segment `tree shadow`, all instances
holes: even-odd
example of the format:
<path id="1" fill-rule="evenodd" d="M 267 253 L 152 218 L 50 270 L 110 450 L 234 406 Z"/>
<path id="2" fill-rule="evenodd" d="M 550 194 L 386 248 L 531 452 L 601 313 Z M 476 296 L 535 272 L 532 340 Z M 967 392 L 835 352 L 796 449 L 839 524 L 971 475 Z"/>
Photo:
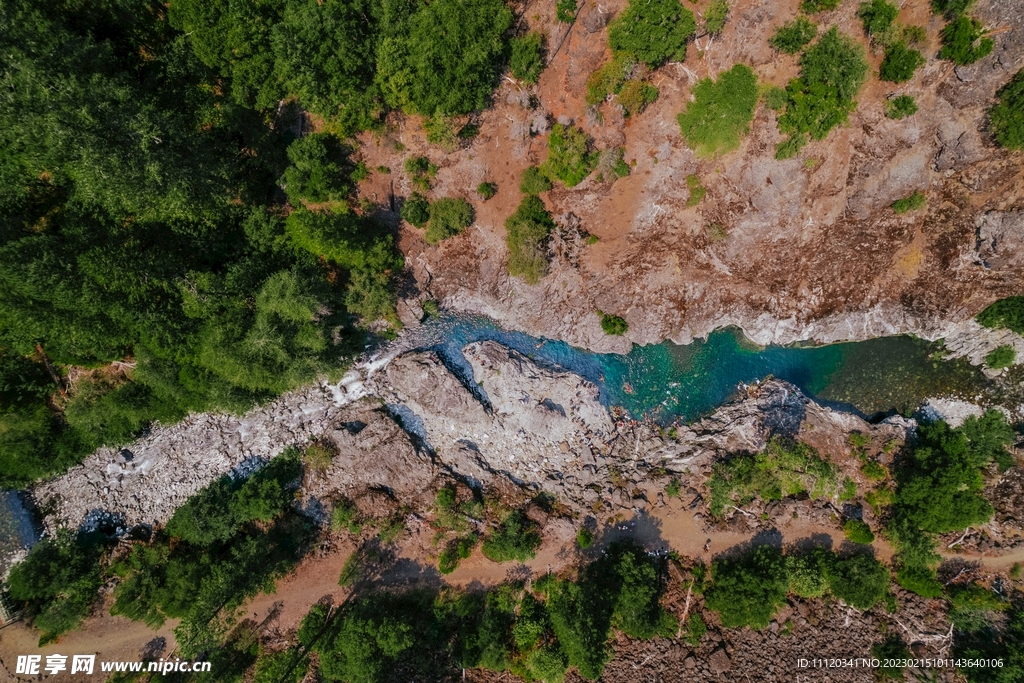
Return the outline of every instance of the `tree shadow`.
<path id="1" fill-rule="evenodd" d="M 783 539 L 782 534 L 777 528 L 771 528 L 759 532 L 745 542 L 732 546 L 713 556 L 713 560 L 736 560 L 745 556 L 750 553 L 758 547 L 767 545 L 781 551 L 783 547 Z"/>

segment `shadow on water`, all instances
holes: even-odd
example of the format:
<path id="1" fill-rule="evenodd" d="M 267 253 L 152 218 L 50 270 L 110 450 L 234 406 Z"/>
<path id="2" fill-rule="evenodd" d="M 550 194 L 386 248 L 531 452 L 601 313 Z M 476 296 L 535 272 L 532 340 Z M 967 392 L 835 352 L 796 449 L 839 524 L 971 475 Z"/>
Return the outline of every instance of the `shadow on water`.
<path id="1" fill-rule="evenodd" d="M 621 406 L 635 418 L 650 417 L 665 425 L 679 419 L 691 421 L 714 410 L 735 395 L 738 387 L 771 376 L 790 382 L 824 405 L 865 416 L 914 411 L 928 396 L 978 394 L 988 383 L 979 370 L 963 360 L 941 361 L 938 345 L 904 335 L 822 346 L 758 346 L 746 339 L 738 328 L 726 328 L 685 346 L 670 342 L 635 347 L 626 355 L 592 353 L 561 342 L 502 329 L 496 322 L 485 317 L 448 314 L 431 319 L 417 333 L 417 348 L 433 350 L 468 387 L 475 390 L 471 368 L 461 351 L 467 343 L 488 340 L 503 344 L 543 365 L 571 371 L 598 385 L 602 402 L 607 406 Z"/>

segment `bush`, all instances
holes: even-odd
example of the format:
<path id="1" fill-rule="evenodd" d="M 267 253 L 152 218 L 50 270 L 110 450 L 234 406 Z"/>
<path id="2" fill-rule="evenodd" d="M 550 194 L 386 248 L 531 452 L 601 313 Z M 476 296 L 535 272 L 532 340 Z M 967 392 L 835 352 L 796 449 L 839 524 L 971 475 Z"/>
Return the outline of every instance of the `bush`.
<path id="1" fill-rule="evenodd" d="M 899 11 L 898 7 L 884 0 L 870 0 L 870 2 L 863 2 L 859 7 L 857 15 L 863 22 L 865 32 L 873 36 L 879 36 L 888 30 L 897 17 Z"/>
<path id="2" fill-rule="evenodd" d="M 557 0 L 556 7 L 556 20 L 562 23 L 571 23 L 575 20 L 576 14 L 576 0 Z"/>
<path id="3" fill-rule="evenodd" d="M 538 166 L 531 166 L 524 170 L 521 178 L 520 187 L 521 192 L 528 195 L 534 195 L 551 190 L 553 186 L 550 180 Z"/>
<path id="4" fill-rule="evenodd" d="M 601 325 L 602 329 L 607 335 L 620 336 L 624 334 L 628 331 L 628 323 L 621 317 L 597 311 L 601 318 Z"/>
<path id="5" fill-rule="evenodd" d="M 1013 346 L 1009 345 L 1003 345 L 994 349 L 985 356 L 985 365 L 991 369 L 1001 369 L 1009 367 L 1015 363 L 1016 357 L 1016 352 Z"/>
<path id="6" fill-rule="evenodd" d="M 438 569 L 443 574 L 448 574 L 453 572 L 457 567 L 460 561 L 469 557 L 478 540 L 475 534 L 470 535 L 454 539 L 450 541 L 439 555 L 438 562 Z"/>
<path id="7" fill-rule="evenodd" d="M 880 680 L 903 680 L 903 667 L 901 662 L 913 656 L 909 649 L 898 635 L 891 635 L 881 642 L 872 646 L 871 653 L 873 657 L 881 661 L 881 665 L 876 670 Z"/>
<path id="8" fill-rule="evenodd" d="M 516 560 L 522 562 L 533 558 L 541 543 L 541 537 L 537 525 L 526 517 L 525 513 L 521 511 L 514 511 L 507 516 L 492 533 L 485 538 L 482 548 L 484 556 L 495 562 L 504 562 Z"/>
<path id="9" fill-rule="evenodd" d="M 704 14 L 706 29 L 709 34 L 717 34 L 721 32 L 725 24 L 729 10 L 729 5 L 728 0 L 712 0 L 711 4 L 705 9 Z"/>
<path id="10" fill-rule="evenodd" d="M 530 83 L 537 83 L 540 74 L 544 67 L 543 56 L 543 42 L 544 38 L 542 33 L 535 31 L 521 37 L 513 38 L 510 43 L 511 50 L 510 65 L 510 70 L 514 78 Z"/>
<path id="11" fill-rule="evenodd" d="M 925 59 L 919 51 L 908 47 L 903 41 L 897 41 L 888 46 L 885 51 L 885 56 L 881 64 L 879 74 L 881 80 L 897 83 L 905 82 L 911 78 L 916 70 L 925 63 Z"/>
<path id="12" fill-rule="evenodd" d="M 925 207 L 927 203 L 927 196 L 922 192 L 916 191 L 907 197 L 897 200 L 891 204 L 891 208 L 898 214 L 904 214 L 914 210 L 919 210 Z"/>
<path id="13" fill-rule="evenodd" d="M 801 51 L 806 45 L 812 41 L 817 34 L 817 25 L 803 16 L 798 16 L 795 20 L 786 23 L 779 27 L 776 32 L 769 41 L 771 47 L 786 54 L 794 55 Z"/>
<path id="14" fill-rule="evenodd" d="M 510 275 L 522 277 L 529 284 L 536 284 L 547 272 L 548 258 L 546 246 L 548 235 L 555 225 L 539 197 L 531 194 L 524 198 L 514 214 L 505 221 L 506 241 L 509 251 L 508 267 Z"/>
<path id="15" fill-rule="evenodd" d="M 586 102 L 591 105 L 598 105 L 610 96 L 620 92 L 627 81 L 633 77 L 637 67 L 637 61 L 630 56 L 617 55 L 592 73 L 588 78 L 586 84 Z"/>
<path id="16" fill-rule="evenodd" d="M 1015 74 L 1013 78 L 996 93 L 999 102 L 989 110 L 990 128 L 998 143 L 1005 148 L 1015 150 L 1024 149 L 1024 68 Z"/>
<path id="17" fill-rule="evenodd" d="M 497 192 L 497 184 L 493 182 L 483 182 L 478 185 L 476 190 L 479 196 L 485 201 L 486 201 L 495 196 Z"/>
<path id="18" fill-rule="evenodd" d="M 361 533 L 362 529 L 362 521 L 357 507 L 351 500 L 343 499 L 336 503 L 331 515 L 331 529 L 336 532 L 347 531 L 355 535 Z"/>
<path id="19" fill-rule="evenodd" d="M 407 222 L 418 228 L 425 227 L 430 218 L 430 212 L 431 204 L 426 198 L 418 193 L 414 192 L 410 197 L 403 202 L 400 211 L 400 217 Z"/>
<path id="20" fill-rule="evenodd" d="M 807 599 L 821 597 L 827 592 L 828 588 L 824 573 L 826 564 L 831 561 L 832 555 L 828 552 L 820 548 L 816 548 L 807 553 L 785 557 L 786 572 L 788 577 L 788 591 L 799 597 Z"/>
<path id="21" fill-rule="evenodd" d="M 831 593 L 848 604 L 858 609 L 865 610 L 869 609 L 879 602 L 887 593 L 891 577 L 888 568 L 876 559 L 868 555 L 855 555 L 848 558 L 837 558 L 825 565 L 825 575 Z"/>
<path id="22" fill-rule="evenodd" d="M 727 506 L 732 504 L 745 505 L 758 496 L 765 501 L 781 500 L 784 496 L 792 496 L 807 492 L 811 498 L 831 497 L 837 493 L 840 487 L 836 470 L 828 461 L 821 458 L 813 448 L 800 442 L 788 443 L 774 436 L 764 452 L 751 456 L 738 454 L 725 461 L 714 464 L 708 485 L 711 495 L 709 506 L 713 515 L 720 517 Z"/>
<path id="23" fill-rule="evenodd" d="M 293 206 L 301 206 L 303 202 L 319 203 L 329 201 L 344 201 L 351 189 L 342 179 L 342 169 L 346 159 L 346 153 L 339 140 L 331 133 L 314 133 L 297 139 L 288 146 L 287 155 L 291 163 L 285 171 L 282 181 L 289 199 Z"/>
<path id="24" fill-rule="evenodd" d="M 931 4 L 933 11 L 937 14 L 941 14 L 948 20 L 953 20 L 966 12 L 973 3 L 974 0 L 932 0 Z"/>
<path id="25" fill-rule="evenodd" d="M 902 566 L 897 570 L 896 581 L 902 588 L 927 598 L 937 598 L 943 594 L 943 586 L 938 580 L 935 570 L 926 567 L 914 566 Z"/>
<path id="26" fill-rule="evenodd" d="M 594 534 L 588 527 L 581 527 L 578 531 L 576 539 L 577 541 L 577 545 L 582 549 L 586 549 L 592 546 L 594 539 Z"/>
<path id="27" fill-rule="evenodd" d="M 777 86 L 769 86 L 764 91 L 763 96 L 766 106 L 773 111 L 778 112 L 782 111 L 786 106 L 788 102 L 788 95 L 785 89 Z"/>
<path id="28" fill-rule="evenodd" d="M 698 205 L 706 195 L 707 190 L 702 184 L 699 177 L 695 174 L 691 174 L 686 177 L 686 183 L 689 190 L 689 196 L 686 203 L 687 208 Z"/>
<path id="29" fill-rule="evenodd" d="M 885 105 L 885 115 L 891 119 L 898 120 L 914 115 L 918 110 L 918 106 L 914 98 L 909 95 L 900 95 L 887 101 Z"/>
<path id="30" fill-rule="evenodd" d="M 844 524 L 843 529 L 845 535 L 852 543 L 869 545 L 874 541 L 875 537 L 869 526 L 861 520 L 851 519 Z"/>
<path id="31" fill-rule="evenodd" d="M 714 583 L 706 592 L 705 604 L 710 609 L 719 613 L 723 627 L 731 628 L 749 626 L 758 629 L 766 628 L 775 612 L 785 601 L 789 581 L 781 552 L 773 547 L 761 545 L 745 556 L 735 560 L 719 560 L 714 563 L 712 571 Z"/>
<path id="32" fill-rule="evenodd" d="M 426 134 L 426 139 L 428 143 L 439 147 L 443 150 L 450 153 L 456 150 L 458 146 L 458 135 L 456 129 L 455 122 L 452 118 L 436 114 L 435 115 L 424 119 L 423 124 L 424 130 Z"/>
<path id="33" fill-rule="evenodd" d="M 647 105 L 656 101 L 659 95 L 658 88 L 642 80 L 633 79 L 627 81 L 618 92 L 618 102 L 622 106 L 627 117 L 642 112 Z"/>
<path id="34" fill-rule="evenodd" d="M 942 48 L 939 53 L 939 59 L 948 59 L 959 65 L 965 65 L 973 63 L 990 54 L 994 46 L 992 38 L 983 37 L 983 27 L 981 23 L 974 19 L 965 15 L 961 15 L 945 27 L 941 33 Z"/>
<path id="35" fill-rule="evenodd" d="M 304 466 L 310 471 L 321 473 L 329 469 L 336 454 L 336 450 L 330 442 L 326 441 L 316 441 L 307 446 L 303 452 L 302 459 Z"/>
<path id="36" fill-rule="evenodd" d="M 748 133 L 758 99 L 757 79 L 751 68 L 737 63 L 728 71 L 722 73 L 717 82 L 707 78 L 700 80 L 693 89 L 694 100 L 678 117 L 683 136 L 691 147 L 702 157 L 717 156 L 739 148 L 740 138 Z"/>
<path id="37" fill-rule="evenodd" d="M 1024 334 L 1024 296 L 1012 296 L 997 301 L 990 305 L 975 317 L 982 326 L 992 329 L 1007 328 L 1019 334 Z"/>
<path id="38" fill-rule="evenodd" d="M 801 11 L 809 14 L 824 11 L 834 10 L 839 4 L 840 0 L 803 0 L 801 7 Z"/>
<path id="39" fill-rule="evenodd" d="M 593 170 L 599 156 L 590 150 L 590 139 L 583 130 L 574 126 L 566 126 L 554 124 L 548 142 L 548 157 L 544 165 L 545 175 L 561 180 L 565 186 L 570 188 L 580 183 Z"/>
<path id="40" fill-rule="evenodd" d="M 426 241 L 430 244 L 434 244 L 460 233 L 473 222 L 473 207 L 463 198 L 440 198 L 429 205 L 429 220 L 425 236 Z"/>
<path id="41" fill-rule="evenodd" d="M 650 68 L 657 68 L 667 61 L 681 61 L 685 59 L 687 43 L 696 31 L 696 22 L 691 11 L 683 7 L 678 0 L 630 0 L 628 8 L 609 26 L 609 43 L 615 56 L 628 56 L 643 62 Z"/>
<path id="42" fill-rule="evenodd" d="M 837 27 L 832 27 L 812 47 L 805 51 L 800 60 L 801 68 L 800 78 L 792 80 L 787 86 L 788 102 L 785 112 L 778 118 L 779 129 L 791 137 L 777 147 L 776 158 L 783 159 L 793 157 L 806 143 L 807 135 L 816 140 L 824 139 L 833 128 L 845 122 L 856 105 L 853 99 L 862 85 L 868 71 L 862 48 L 848 37 L 839 33 Z"/>

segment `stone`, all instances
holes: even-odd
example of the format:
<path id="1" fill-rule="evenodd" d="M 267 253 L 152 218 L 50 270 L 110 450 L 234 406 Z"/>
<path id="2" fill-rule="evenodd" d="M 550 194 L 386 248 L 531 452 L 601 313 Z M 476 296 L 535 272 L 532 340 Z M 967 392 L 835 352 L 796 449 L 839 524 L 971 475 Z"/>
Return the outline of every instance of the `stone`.
<path id="1" fill-rule="evenodd" d="M 708 663 L 712 672 L 716 674 L 721 674 L 730 670 L 733 665 L 729 656 L 722 647 L 712 652 L 708 659 Z"/>

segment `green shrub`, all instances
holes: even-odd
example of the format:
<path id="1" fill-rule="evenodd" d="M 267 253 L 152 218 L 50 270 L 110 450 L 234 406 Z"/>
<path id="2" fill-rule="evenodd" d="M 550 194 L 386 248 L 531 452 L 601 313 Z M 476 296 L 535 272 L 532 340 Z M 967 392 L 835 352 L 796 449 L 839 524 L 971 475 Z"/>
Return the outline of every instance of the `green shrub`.
<path id="1" fill-rule="evenodd" d="M 953 20 L 965 13 L 971 6 L 974 0 L 932 0 L 931 4 L 933 11 L 937 14 L 941 14 L 948 20 Z"/>
<path id="2" fill-rule="evenodd" d="M 975 19 L 962 14 L 946 26 L 941 33 L 942 48 L 939 53 L 939 59 L 948 59 L 959 65 L 965 65 L 973 63 L 990 54 L 994 46 L 992 38 L 983 37 L 983 25 Z"/>
<path id="3" fill-rule="evenodd" d="M 881 664 L 876 670 L 880 681 L 893 680 L 903 680 L 903 668 L 901 661 L 912 657 L 913 655 L 898 635 L 891 635 L 884 640 L 872 646 L 871 653 L 874 658 L 881 660 Z"/>
<path id="4" fill-rule="evenodd" d="M 837 27 L 832 27 L 810 48 L 800 58 L 801 70 L 800 78 L 792 80 L 787 86 L 788 102 L 785 112 L 778 118 L 779 129 L 791 137 L 777 147 L 776 157 L 780 159 L 792 158 L 806 143 L 807 135 L 816 140 L 824 139 L 833 128 L 847 121 L 848 115 L 857 106 L 853 100 L 864 81 L 868 68 L 862 48 L 847 36 L 839 33 Z"/>
<path id="5" fill-rule="evenodd" d="M 590 139 L 583 130 L 574 126 L 566 126 L 554 124 L 548 142 L 548 157 L 544 165 L 545 174 L 550 177 L 557 178 L 570 188 L 580 183 L 593 170 L 599 156 L 590 150 Z"/>
<path id="6" fill-rule="evenodd" d="M 845 536 L 852 542 L 858 544 L 870 544 L 874 541 L 875 537 L 869 526 L 861 520 L 851 519 L 844 523 L 843 529 Z"/>
<path id="7" fill-rule="evenodd" d="M 479 196 L 485 201 L 486 201 L 495 196 L 497 192 L 497 184 L 493 182 L 483 182 L 478 185 L 476 190 Z"/>
<path id="8" fill-rule="evenodd" d="M 365 161 L 360 160 L 356 165 L 349 175 L 350 178 L 355 184 L 369 178 L 370 174 L 370 170 Z"/>
<path id="9" fill-rule="evenodd" d="M 434 244 L 460 233 L 473 222 L 473 207 L 463 198 L 440 198 L 431 203 L 429 209 L 429 220 L 425 236 L 426 241 L 430 244 Z"/>
<path id="10" fill-rule="evenodd" d="M 786 23 L 779 27 L 769 41 L 771 47 L 783 53 L 793 55 L 799 52 L 817 36 L 817 25 L 803 16 L 798 16 L 795 20 Z"/>
<path id="11" fill-rule="evenodd" d="M 748 133 L 758 99 L 757 79 L 751 68 L 738 63 L 728 71 L 722 73 L 717 82 L 707 78 L 700 80 L 693 89 L 694 100 L 678 117 L 683 137 L 699 156 L 708 157 L 720 155 L 739 148 L 741 137 Z"/>
<path id="12" fill-rule="evenodd" d="M 881 80 L 897 83 L 905 82 L 910 79 L 918 68 L 924 65 L 926 60 L 920 52 L 907 46 L 903 41 L 897 41 L 886 47 L 885 56 L 881 64 L 879 74 Z"/>
<path id="13" fill-rule="evenodd" d="M 888 568 L 876 559 L 868 555 L 855 555 L 848 558 L 837 558 L 825 565 L 825 575 L 831 593 L 848 604 L 858 609 L 865 610 L 869 609 L 882 600 L 887 593 L 891 576 Z"/>
<path id="14" fill-rule="evenodd" d="M 706 29 L 709 34 L 717 34 L 721 32 L 725 24 L 730 7 L 729 6 L 728 0 L 712 0 L 711 4 L 705 9 L 704 14 Z"/>
<path id="15" fill-rule="evenodd" d="M 450 574 L 456 569 L 460 561 L 469 557 L 478 540 L 475 534 L 470 535 L 454 539 L 450 541 L 439 555 L 438 562 L 438 569 L 443 574 Z"/>
<path id="16" fill-rule="evenodd" d="M 888 474 L 887 469 L 882 465 L 874 461 L 870 461 L 863 464 L 860 471 L 869 479 L 873 481 L 879 481 L 885 479 Z"/>
<path id="17" fill-rule="evenodd" d="M 627 80 L 631 79 L 637 67 L 637 61 L 629 55 L 617 55 L 593 72 L 588 78 L 586 84 L 586 102 L 591 105 L 598 105 L 611 95 L 618 94 L 622 89 Z"/>
<path id="18" fill-rule="evenodd" d="M 576 0 L 557 0 L 556 7 L 556 20 L 562 23 L 572 23 L 576 17 Z"/>
<path id="19" fill-rule="evenodd" d="M 683 639 L 694 648 L 700 647 L 699 646 L 707 632 L 708 628 L 703 619 L 697 612 L 691 612 L 687 620 Z"/>
<path id="20" fill-rule="evenodd" d="M 982 326 L 992 329 L 1007 328 L 1019 334 L 1024 334 L 1024 296 L 1012 296 L 997 301 L 990 305 L 975 317 Z"/>
<path id="21" fill-rule="evenodd" d="M 885 105 L 885 115 L 891 119 L 898 120 L 914 115 L 918 110 L 918 106 L 913 96 L 907 95 L 900 95 L 887 101 Z"/>
<path id="22" fill-rule="evenodd" d="M 801 11 L 809 14 L 824 11 L 834 10 L 839 4 L 840 0 L 803 0 L 801 7 Z"/>
<path id="23" fill-rule="evenodd" d="M 543 54 L 543 44 L 544 38 L 542 32 L 534 31 L 520 37 L 514 38 L 510 41 L 511 53 L 509 67 L 514 78 L 530 83 L 537 83 L 540 74 L 544 67 Z"/>
<path id="24" fill-rule="evenodd" d="M 914 210 L 919 210 L 925 207 L 927 203 L 927 196 L 922 192 L 916 191 L 907 197 L 897 200 L 891 204 L 891 208 L 898 214 L 904 214 Z"/>
<path id="25" fill-rule="evenodd" d="M 521 178 L 520 187 L 521 192 L 528 195 L 535 195 L 552 189 L 552 184 L 550 180 L 538 166 L 531 166 L 524 170 Z"/>
<path id="26" fill-rule="evenodd" d="M 428 143 L 439 147 L 443 150 L 450 153 L 454 151 L 457 147 L 459 138 L 456 129 L 455 122 L 452 118 L 436 114 L 423 120 L 423 125 L 426 135 L 426 139 Z"/>
<path id="27" fill-rule="evenodd" d="M 712 571 L 714 583 L 705 593 L 705 603 L 708 608 L 719 613 L 722 625 L 728 628 L 748 626 L 758 629 L 766 628 L 776 611 L 785 601 L 788 585 L 788 579 L 784 561 L 780 551 L 770 546 L 762 545 L 741 558 L 733 560 L 719 560 L 714 563 Z"/>
<path id="28" fill-rule="evenodd" d="M 675 635 L 679 623 L 658 603 L 663 589 L 659 575 L 657 561 L 652 559 L 644 549 L 630 542 L 616 542 L 609 547 L 604 558 L 594 563 L 594 571 L 600 583 L 610 587 L 616 595 L 612 608 L 611 622 L 613 627 L 635 639 L 649 639 L 659 635 L 666 637 Z"/>
<path id="29" fill-rule="evenodd" d="M 316 441 L 307 446 L 303 452 L 302 459 L 304 466 L 308 469 L 312 471 L 321 473 L 329 469 L 336 454 L 336 450 L 330 442 L 324 441 Z"/>
<path id="30" fill-rule="evenodd" d="M 546 274 L 548 265 L 547 244 L 548 235 L 555 225 L 539 197 L 531 194 L 524 197 L 515 213 L 506 220 L 506 241 L 509 251 L 508 269 L 511 276 L 521 276 L 529 284 L 535 284 Z"/>
<path id="31" fill-rule="evenodd" d="M 681 494 L 681 483 L 678 477 L 671 479 L 665 488 L 665 493 L 669 498 L 679 497 Z"/>
<path id="32" fill-rule="evenodd" d="M 938 580 L 934 569 L 917 566 L 902 566 L 897 570 L 896 577 L 897 582 L 902 588 L 927 598 L 937 598 L 943 594 L 943 586 Z"/>
<path id="33" fill-rule="evenodd" d="M 1010 81 L 995 93 L 999 101 L 989 111 L 990 128 L 998 143 L 1005 148 L 1015 150 L 1024 149 L 1024 68 L 1016 73 Z"/>
<path id="34" fill-rule="evenodd" d="M 400 217 L 407 222 L 421 229 L 426 226 L 430 218 L 430 212 L 431 204 L 427 199 L 418 193 L 414 192 L 410 197 L 403 202 L 400 211 Z"/>
<path id="35" fill-rule="evenodd" d="M 884 0 L 870 0 L 870 2 L 864 2 L 860 4 L 857 15 L 862 20 L 865 32 L 870 35 L 878 36 L 887 31 L 896 19 L 899 11 L 897 6 Z"/>
<path id="36" fill-rule="evenodd" d="M 657 68 L 667 61 L 681 61 L 685 58 L 687 43 L 696 31 L 696 22 L 691 11 L 683 7 L 678 0 L 630 0 L 628 8 L 609 26 L 609 43 L 614 54 L 630 56 L 644 63 L 651 68 Z"/>
<path id="37" fill-rule="evenodd" d="M 362 522 L 357 508 L 351 500 L 346 499 L 342 499 L 336 503 L 331 515 L 331 529 L 337 532 L 346 530 L 353 534 L 359 534 L 362 530 Z"/>
<path id="38" fill-rule="evenodd" d="M 601 325 L 602 329 L 607 335 L 620 336 L 624 334 L 628 331 L 628 323 L 621 317 L 597 311 L 601 318 Z"/>
<path id="39" fill-rule="evenodd" d="M 342 169 L 346 160 L 346 153 L 339 140 L 331 133 L 314 133 L 297 139 L 288 146 L 287 155 L 291 163 L 285 171 L 282 181 L 290 202 L 295 206 L 301 206 L 303 201 L 318 203 L 329 201 L 343 201 L 348 195 L 351 188 L 342 179 Z"/>
<path id="40" fill-rule="evenodd" d="M 253 683 L 298 683 L 304 678 L 307 671 L 308 661 L 306 657 L 301 657 L 297 648 L 290 648 L 280 652 L 269 654 L 262 654 L 257 661 L 253 675 Z"/>
<path id="41" fill-rule="evenodd" d="M 807 599 L 821 597 L 829 590 L 825 576 L 825 566 L 832 558 L 831 554 L 820 548 L 815 548 L 809 552 L 796 555 L 790 555 L 785 558 L 785 564 L 788 581 L 788 591 L 799 597 Z"/>
<path id="42" fill-rule="evenodd" d="M 626 116 L 638 114 L 644 110 L 647 105 L 656 101 L 659 95 L 658 88 L 642 80 L 634 79 L 627 81 L 618 92 L 617 100 L 624 110 Z"/>
<path id="43" fill-rule="evenodd" d="M 576 539 L 577 541 L 577 545 L 582 549 L 586 549 L 592 546 L 594 539 L 594 534 L 588 527 L 581 527 L 578 531 Z"/>
<path id="44" fill-rule="evenodd" d="M 949 587 L 948 598 L 951 606 L 949 617 L 957 631 L 964 632 L 975 632 L 990 627 L 998 618 L 1000 613 L 1010 608 L 1010 603 L 994 591 L 974 583 L 966 585 L 953 585 Z"/>
<path id="45" fill-rule="evenodd" d="M 840 487 L 836 470 L 828 461 L 821 458 L 813 448 L 800 442 L 789 443 L 773 436 L 764 452 L 752 456 L 736 454 L 726 461 L 715 463 L 708 485 L 711 495 L 709 506 L 712 514 L 719 518 L 728 504 L 746 505 L 757 496 L 765 501 L 780 500 L 786 496 L 792 496 L 807 492 L 811 498 L 829 498 L 836 494 Z"/>
<path id="46" fill-rule="evenodd" d="M 537 525 L 526 517 L 525 513 L 521 511 L 515 511 L 507 515 L 494 531 L 485 538 L 482 548 L 484 556 L 495 562 L 506 562 L 516 560 L 522 562 L 533 558 L 541 543 L 541 537 Z"/>
<path id="47" fill-rule="evenodd" d="M 1016 358 L 1016 352 L 1013 346 L 1009 345 L 1003 345 L 994 349 L 985 356 L 985 365 L 991 369 L 1001 369 L 1012 366 L 1015 362 Z"/>
<path id="48" fill-rule="evenodd" d="M 961 436 L 965 438 L 972 460 L 976 466 L 983 468 L 994 460 L 1003 471 L 1013 466 L 1013 460 L 1006 447 L 1014 442 L 1016 437 L 1013 429 L 1008 423 L 1004 413 L 996 409 L 989 409 L 981 417 L 969 416 L 956 431 Z"/>

